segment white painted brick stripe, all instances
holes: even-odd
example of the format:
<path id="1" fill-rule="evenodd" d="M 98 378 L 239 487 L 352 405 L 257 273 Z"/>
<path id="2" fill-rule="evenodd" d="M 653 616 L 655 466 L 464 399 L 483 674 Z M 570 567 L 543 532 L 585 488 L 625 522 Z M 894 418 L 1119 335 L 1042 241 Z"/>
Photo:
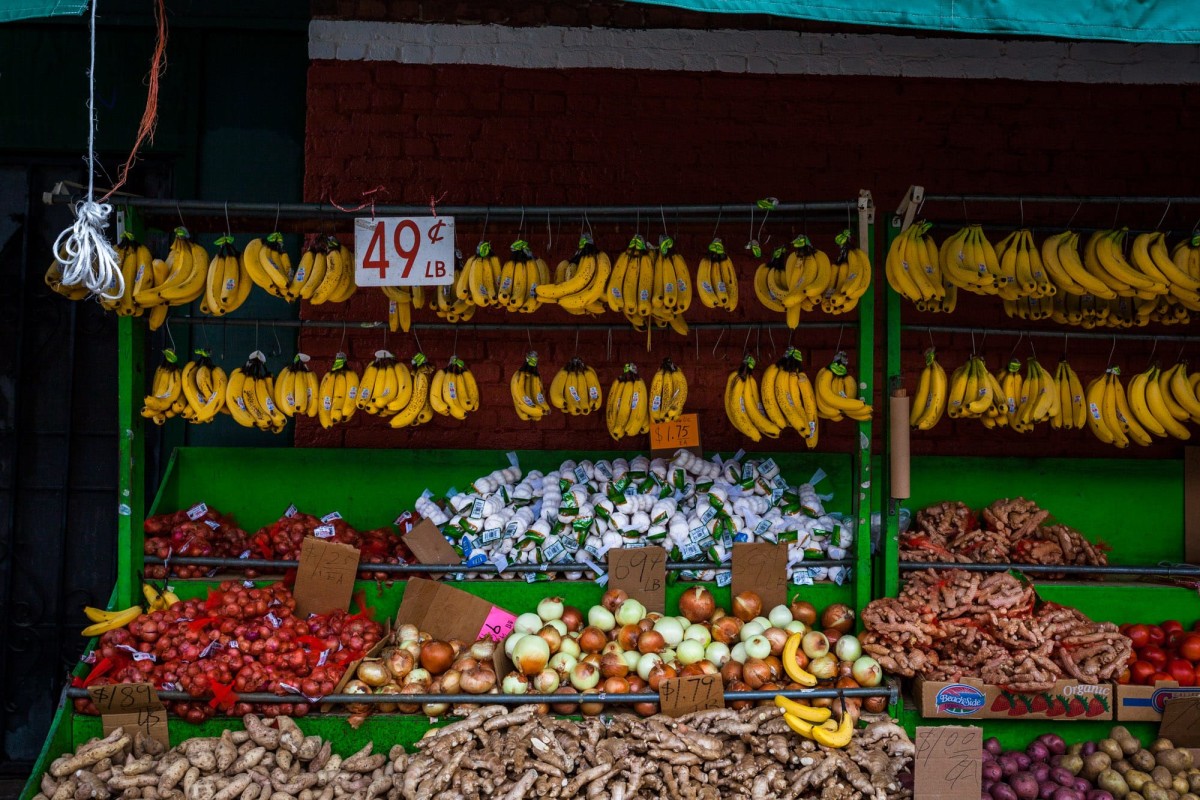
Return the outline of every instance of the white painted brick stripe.
<path id="1" fill-rule="evenodd" d="M 852 75 L 861 76 L 982 79 L 997 78 L 1033 81 L 1132 84 L 1200 84 L 1200 45 L 1133 44 L 1104 42 L 931 38 L 885 34 L 841 34 L 770 31 L 657 29 L 647 30 L 571 27 L 526 27 L 319 20 L 310 22 L 309 55 L 311 59 L 390 61 L 412 64 L 455 64 L 547 69 L 596 68 L 792 75 Z"/>

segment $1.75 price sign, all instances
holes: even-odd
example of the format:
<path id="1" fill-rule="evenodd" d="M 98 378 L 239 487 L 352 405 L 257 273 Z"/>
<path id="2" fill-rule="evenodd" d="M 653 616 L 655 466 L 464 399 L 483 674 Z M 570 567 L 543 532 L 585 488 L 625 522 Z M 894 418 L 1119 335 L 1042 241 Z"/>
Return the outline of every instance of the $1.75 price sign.
<path id="1" fill-rule="evenodd" d="M 650 426 L 650 444 L 653 455 L 666 454 L 672 455 L 680 448 L 687 449 L 700 456 L 700 436 L 697 413 L 681 414 L 678 419 L 659 423 L 652 422 Z"/>
<path id="2" fill-rule="evenodd" d="M 455 229 L 453 217 L 390 218 L 360 218 L 355 220 L 355 279 L 358 286 L 450 285 L 453 281 L 455 257 Z"/>

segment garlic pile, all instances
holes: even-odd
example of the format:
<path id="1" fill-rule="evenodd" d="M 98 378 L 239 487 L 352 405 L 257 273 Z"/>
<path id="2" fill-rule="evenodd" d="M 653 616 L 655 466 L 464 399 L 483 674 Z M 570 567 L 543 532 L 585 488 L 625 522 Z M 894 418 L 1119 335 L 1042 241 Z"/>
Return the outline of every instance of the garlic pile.
<path id="1" fill-rule="evenodd" d="M 535 469 L 524 475 L 512 454 L 513 465 L 475 480 L 471 492 L 451 492 L 439 504 L 428 489 L 415 503 L 414 510 L 437 525 L 462 556 L 467 567 L 495 564 L 501 577 L 511 579 L 510 564 L 584 563 L 603 582 L 605 554 L 611 548 L 658 545 L 667 549 L 671 560 L 712 562 L 713 568 L 681 573 L 681 577 L 726 583 L 730 573 L 717 567 L 729 563 L 734 542 L 789 543 L 789 570 L 797 584 L 826 579 L 841 583 L 848 577 L 845 567 L 802 567 L 805 559 L 844 559 L 854 536 L 851 521 L 826 512 L 813 484 L 825 479 L 820 469 L 808 483 L 794 486 L 781 476 L 774 459 L 745 459 L 740 451 L 733 460 L 705 459 L 682 449 L 671 459 L 638 456 L 631 460 L 568 461 L 546 475 Z M 528 582 L 559 576 L 557 571 L 523 573 Z M 464 572 L 458 578 L 494 578 L 497 572 Z M 581 579 L 583 571 L 563 571 L 561 577 Z"/>

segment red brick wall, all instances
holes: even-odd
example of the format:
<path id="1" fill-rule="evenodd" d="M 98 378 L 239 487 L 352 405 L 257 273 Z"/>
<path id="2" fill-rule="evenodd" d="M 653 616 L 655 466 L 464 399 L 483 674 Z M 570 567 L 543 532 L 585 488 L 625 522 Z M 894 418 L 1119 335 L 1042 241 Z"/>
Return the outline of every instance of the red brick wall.
<path id="1" fill-rule="evenodd" d="M 305 199 L 349 201 L 382 183 L 391 202 L 426 202 L 432 193 L 453 204 L 560 204 L 746 202 L 771 194 L 786 200 L 850 198 L 870 187 L 882 209 L 892 208 L 911 182 L 938 192 L 1057 194 L 1193 194 L 1200 175 L 1200 87 L 1128 86 L 971 81 L 574 70 L 565 72 L 365 62 L 316 62 L 310 66 Z M 519 424 L 508 400 L 506 381 L 528 345 L 521 327 L 509 334 L 473 333 L 465 327 L 456 350 L 474 365 L 491 402 L 466 424 L 440 421 L 412 432 L 393 432 L 369 420 L 326 433 L 301 424 L 298 444 L 429 447 L 608 445 L 601 418 Z M 707 443 L 731 450 L 738 445 L 718 411 L 724 374 L 742 354 L 744 334 L 726 335 L 713 358 L 714 332 L 701 335 L 701 364 L 695 365 L 695 342 L 664 333 L 649 356 L 631 332 L 616 332 L 612 364 L 605 364 L 604 336 L 584 333 L 578 352 L 597 366 L 606 387 L 621 360 L 634 360 L 650 373 L 665 353 L 686 366 L 693 385 L 691 406 L 705 414 Z M 1111 454 L 1085 434 L 975 434 L 977 423 L 943 424 L 930 436 L 914 437 L 914 451 L 1031 454 L 1031 446 Z M 309 310 L 313 317 L 383 318 L 383 301 L 376 292 L 365 292 L 345 309 Z M 1071 342 L 1072 362 L 1085 378 L 1106 365 L 1110 344 Z M 573 335 L 533 338 L 543 357 L 545 380 L 574 350 Z M 815 348 L 818 362 L 829 358 L 838 332 L 801 331 L 795 341 Z M 1117 347 L 1117 362 L 1142 369 L 1152 345 L 1127 341 Z M 332 355 L 342 336 L 304 333 L 303 348 L 318 357 Z M 1119 223 L 1154 226 L 1163 208 L 1120 208 Z M 965 301 L 963 311 L 936 324 L 1000 323 L 991 307 L 973 314 Z M 1016 221 L 1019 209 L 972 207 L 965 212 L 974 220 Z M 350 334 L 348 349 L 358 360 L 378 349 L 382 336 Z M 948 369 L 965 356 L 970 340 L 937 341 Z M 626 242 L 633 229 L 597 229 L 598 242 L 611 253 Z M 450 355 L 451 339 L 429 333 L 421 339 L 427 353 L 439 361 Z M 768 228 L 778 241 L 805 227 L 803 220 L 774 218 Z M 905 338 L 905 364 L 914 369 L 928 340 L 922 335 Z M 579 230 L 572 227 L 555 234 L 554 259 L 567 256 Z M 1112 207 L 1080 213 L 1074 224 L 1111 225 Z M 1165 227 L 1191 227 L 1198 210 L 1175 208 L 1168 215 Z M 1011 338 L 985 343 L 993 367 L 1013 349 Z M 1043 365 L 1053 370 L 1062 343 L 1038 339 Z M 748 235 L 744 225 L 723 224 L 720 234 L 739 247 Z M 1047 209 L 1044 222 L 1062 227 L 1075 209 Z M 488 236 L 497 246 L 509 242 L 513 229 L 493 223 Z M 930 206 L 926 212 L 957 223 L 964 209 Z M 711 228 L 684 239 L 691 263 Z M 535 246 L 545 249 L 544 221 L 529 220 Z M 738 318 L 764 319 L 746 284 L 749 309 Z M 392 335 L 393 348 L 411 356 L 413 345 Z M 1179 346 L 1162 344 L 1157 355 L 1174 360 Z M 1175 450 L 1168 445 L 1129 455 L 1165 455 Z M 479 234 L 466 231 L 458 240 L 466 250 Z M 743 258 L 740 273 L 748 281 L 753 265 Z M 836 435 L 821 446 L 845 448 Z M 538 323 L 563 318 L 539 312 Z M 480 319 L 504 321 L 501 314 L 481 314 Z M 794 448 L 795 437 L 772 444 Z M 1027 206 L 1026 221 L 1039 221 Z"/>

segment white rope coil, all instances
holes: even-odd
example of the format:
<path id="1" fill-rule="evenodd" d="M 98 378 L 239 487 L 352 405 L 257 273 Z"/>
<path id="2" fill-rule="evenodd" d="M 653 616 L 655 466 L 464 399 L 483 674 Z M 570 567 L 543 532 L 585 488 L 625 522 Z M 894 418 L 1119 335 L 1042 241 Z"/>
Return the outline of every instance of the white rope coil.
<path id="1" fill-rule="evenodd" d="M 89 199 L 74 206 L 75 222 L 60 233 L 54 244 L 54 252 L 62 273 L 61 282 L 67 286 L 83 285 L 92 292 L 107 300 L 115 300 L 123 296 L 126 287 L 115 248 L 107 239 L 104 232 L 108 225 L 108 219 L 112 212 L 112 205 L 100 204 Z"/>

